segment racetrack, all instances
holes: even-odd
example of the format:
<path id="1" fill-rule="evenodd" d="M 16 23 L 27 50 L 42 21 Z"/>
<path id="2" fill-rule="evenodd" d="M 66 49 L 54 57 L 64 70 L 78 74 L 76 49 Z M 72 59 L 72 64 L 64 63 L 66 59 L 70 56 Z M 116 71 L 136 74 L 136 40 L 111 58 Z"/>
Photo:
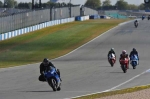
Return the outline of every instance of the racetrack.
<path id="1" fill-rule="evenodd" d="M 73 97 L 82 95 L 87 94 L 103 91 L 111 89 L 117 89 L 130 87 L 138 85 L 146 84 L 150 84 L 150 79 L 148 79 L 148 73 L 143 72 L 150 68 L 149 64 L 150 52 L 149 54 L 150 44 L 150 32 L 149 28 L 150 24 L 147 20 L 142 21 L 142 19 L 139 23 L 139 27 L 135 29 L 133 22 L 121 25 L 99 37 L 69 54 L 60 58 L 52 60 L 52 61 L 60 70 L 63 82 L 62 83 L 62 90 L 59 92 L 53 92 L 46 82 L 43 83 L 38 81 L 39 71 L 39 63 L 20 67 L 5 69 L 0 69 L 0 99 L 60 99 Z M 118 60 L 120 54 L 122 50 L 126 49 L 129 54 L 133 47 L 137 48 L 140 56 L 140 64 L 135 71 L 131 66 L 125 75 L 120 67 Z M 110 67 L 110 66 L 107 60 L 107 54 L 111 47 L 114 47 L 116 52 L 117 58 L 117 62 L 114 67 Z M 144 79 L 145 75 L 147 77 Z M 130 79 L 134 77 L 134 79 Z"/>

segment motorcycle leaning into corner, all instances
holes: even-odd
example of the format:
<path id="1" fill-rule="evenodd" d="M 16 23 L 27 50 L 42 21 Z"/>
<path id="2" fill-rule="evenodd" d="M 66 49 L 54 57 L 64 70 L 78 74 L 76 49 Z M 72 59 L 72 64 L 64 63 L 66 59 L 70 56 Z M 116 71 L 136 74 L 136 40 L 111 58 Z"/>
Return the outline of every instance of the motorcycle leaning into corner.
<path id="1" fill-rule="evenodd" d="M 110 55 L 109 53 L 109 57 L 108 60 L 111 66 L 112 67 L 113 67 L 116 61 L 116 58 L 114 54 L 112 52 Z"/>
<path id="2" fill-rule="evenodd" d="M 138 60 L 138 56 L 134 54 L 134 56 L 133 54 L 130 58 L 130 64 L 132 65 L 133 69 L 136 69 L 136 65 L 137 66 L 139 61 Z"/>
<path id="3" fill-rule="evenodd" d="M 121 69 L 122 69 L 124 73 L 126 73 L 128 68 L 129 68 L 129 59 L 127 58 L 122 58 L 124 59 L 120 59 Z"/>
<path id="4" fill-rule="evenodd" d="M 61 89 L 60 85 L 61 87 L 61 81 L 59 75 L 57 73 L 56 68 L 52 67 L 48 70 L 44 71 L 44 76 L 48 84 L 52 87 L 53 91 L 60 91 Z"/>

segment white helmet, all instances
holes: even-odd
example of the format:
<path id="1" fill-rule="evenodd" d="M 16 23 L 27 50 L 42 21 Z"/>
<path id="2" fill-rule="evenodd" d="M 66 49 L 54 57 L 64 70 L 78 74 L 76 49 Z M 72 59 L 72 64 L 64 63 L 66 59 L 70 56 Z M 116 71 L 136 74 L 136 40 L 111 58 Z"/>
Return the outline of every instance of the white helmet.
<path id="1" fill-rule="evenodd" d="M 122 54 L 126 54 L 126 50 L 124 50 L 123 49 Z"/>

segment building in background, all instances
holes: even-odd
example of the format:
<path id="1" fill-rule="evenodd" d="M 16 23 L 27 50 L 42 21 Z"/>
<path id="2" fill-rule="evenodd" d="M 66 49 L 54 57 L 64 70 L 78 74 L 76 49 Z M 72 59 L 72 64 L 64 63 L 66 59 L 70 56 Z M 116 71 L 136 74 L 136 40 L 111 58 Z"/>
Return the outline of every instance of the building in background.
<path id="1" fill-rule="evenodd" d="M 64 3 L 62 2 L 66 3 L 66 0 L 50 0 L 51 2 L 58 3 Z"/>

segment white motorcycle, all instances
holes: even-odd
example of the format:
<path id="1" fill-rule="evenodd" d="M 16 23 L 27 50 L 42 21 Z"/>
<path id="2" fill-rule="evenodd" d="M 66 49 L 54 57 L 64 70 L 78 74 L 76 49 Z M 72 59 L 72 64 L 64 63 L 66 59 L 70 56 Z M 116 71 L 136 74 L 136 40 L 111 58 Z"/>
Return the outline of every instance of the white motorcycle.
<path id="1" fill-rule="evenodd" d="M 109 62 L 112 68 L 114 66 L 116 59 L 115 55 L 113 53 L 109 55 Z"/>

